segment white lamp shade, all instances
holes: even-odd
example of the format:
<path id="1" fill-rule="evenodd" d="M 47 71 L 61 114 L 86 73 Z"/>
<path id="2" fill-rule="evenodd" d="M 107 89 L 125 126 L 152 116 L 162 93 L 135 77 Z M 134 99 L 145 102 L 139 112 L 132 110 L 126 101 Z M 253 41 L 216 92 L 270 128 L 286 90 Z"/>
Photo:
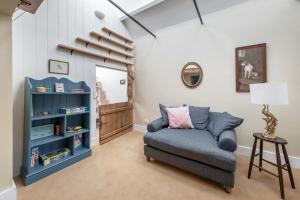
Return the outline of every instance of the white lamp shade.
<path id="1" fill-rule="evenodd" d="M 288 94 L 287 83 L 260 83 L 258 84 L 250 84 L 250 89 L 251 103 L 254 104 L 259 104 L 278 105 L 287 105 L 288 103 Z"/>

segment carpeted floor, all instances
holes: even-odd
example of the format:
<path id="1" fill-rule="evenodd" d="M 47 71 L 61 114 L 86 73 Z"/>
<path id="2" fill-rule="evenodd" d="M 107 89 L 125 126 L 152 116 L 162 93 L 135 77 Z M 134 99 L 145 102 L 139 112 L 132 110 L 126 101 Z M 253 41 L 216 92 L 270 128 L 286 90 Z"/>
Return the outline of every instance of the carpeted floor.
<path id="1" fill-rule="evenodd" d="M 93 148 L 93 156 L 67 168 L 57 173 L 26 187 L 24 187 L 20 178 L 15 179 L 17 187 L 18 197 L 19 200 L 69 200 L 73 199 L 90 200 L 96 200 L 100 199 L 109 200 L 198 200 L 222 200 L 226 199 L 233 200 L 261 199 L 266 200 L 275 200 L 280 199 L 279 185 L 277 179 L 265 173 L 260 173 L 254 169 L 252 179 L 248 180 L 246 176 L 248 168 L 249 159 L 246 157 L 238 156 L 238 169 L 236 175 L 236 184 L 231 194 L 225 193 L 219 185 L 156 161 L 147 162 L 143 154 L 143 134 L 136 132 L 130 132 L 130 133 L 120 137 L 102 146 L 97 146 Z M 287 174 L 284 175 L 284 179 L 286 199 L 291 200 L 300 200 L 300 171 L 293 169 L 296 185 L 296 190 L 291 189 Z"/>

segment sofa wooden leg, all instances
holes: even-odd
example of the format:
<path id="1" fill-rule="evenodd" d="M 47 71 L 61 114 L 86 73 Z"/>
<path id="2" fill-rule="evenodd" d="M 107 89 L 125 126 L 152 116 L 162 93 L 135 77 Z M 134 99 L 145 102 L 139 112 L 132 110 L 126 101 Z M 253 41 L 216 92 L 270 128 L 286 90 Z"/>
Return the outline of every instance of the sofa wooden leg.
<path id="1" fill-rule="evenodd" d="M 229 194 L 231 193 L 232 189 L 232 188 L 227 186 L 223 186 L 224 191 Z"/>
<path id="2" fill-rule="evenodd" d="M 149 162 L 150 160 L 150 156 L 146 156 L 147 161 Z"/>

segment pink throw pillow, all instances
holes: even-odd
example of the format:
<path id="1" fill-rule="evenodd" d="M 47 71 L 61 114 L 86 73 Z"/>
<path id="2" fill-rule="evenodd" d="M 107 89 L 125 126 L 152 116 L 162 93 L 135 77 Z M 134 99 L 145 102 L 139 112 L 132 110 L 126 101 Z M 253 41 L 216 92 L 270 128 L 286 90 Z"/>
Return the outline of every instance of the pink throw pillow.
<path id="1" fill-rule="evenodd" d="M 183 106 L 185 107 L 166 108 L 168 116 L 169 122 L 169 128 L 170 128 L 177 129 L 175 128 L 183 129 L 187 129 L 194 128 L 192 124 L 191 119 L 189 113 L 189 107 L 187 106 Z"/>

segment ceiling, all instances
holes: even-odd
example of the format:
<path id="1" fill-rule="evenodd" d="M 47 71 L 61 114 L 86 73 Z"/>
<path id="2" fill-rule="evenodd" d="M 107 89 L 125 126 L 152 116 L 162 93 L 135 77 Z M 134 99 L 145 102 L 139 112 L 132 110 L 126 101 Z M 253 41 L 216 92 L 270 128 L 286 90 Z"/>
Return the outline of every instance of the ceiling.
<path id="1" fill-rule="evenodd" d="M 194 5 L 193 0 L 165 0 L 165 1 L 133 16 L 136 18 L 136 19 L 149 29 L 154 32 L 165 27 L 171 26 L 179 23 L 193 19 L 198 18 L 196 10 Z M 243 3 L 249 0 L 197 0 L 198 5 L 202 16 L 215 12 Z M 130 33 L 133 38 L 141 36 L 147 33 L 137 25 L 129 19 L 123 21 Z M 204 25 L 205 23 L 205 17 L 204 19 Z"/>
<path id="2" fill-rule="evenodd" d="M 149 4 L 156 1 L 157 0 L 114 0 L 115 4 L 116 3 L 126 11 L 129 12 L 131 12 L 140 8 L 141 7 L 146 6 L 144 5 Z"/>

